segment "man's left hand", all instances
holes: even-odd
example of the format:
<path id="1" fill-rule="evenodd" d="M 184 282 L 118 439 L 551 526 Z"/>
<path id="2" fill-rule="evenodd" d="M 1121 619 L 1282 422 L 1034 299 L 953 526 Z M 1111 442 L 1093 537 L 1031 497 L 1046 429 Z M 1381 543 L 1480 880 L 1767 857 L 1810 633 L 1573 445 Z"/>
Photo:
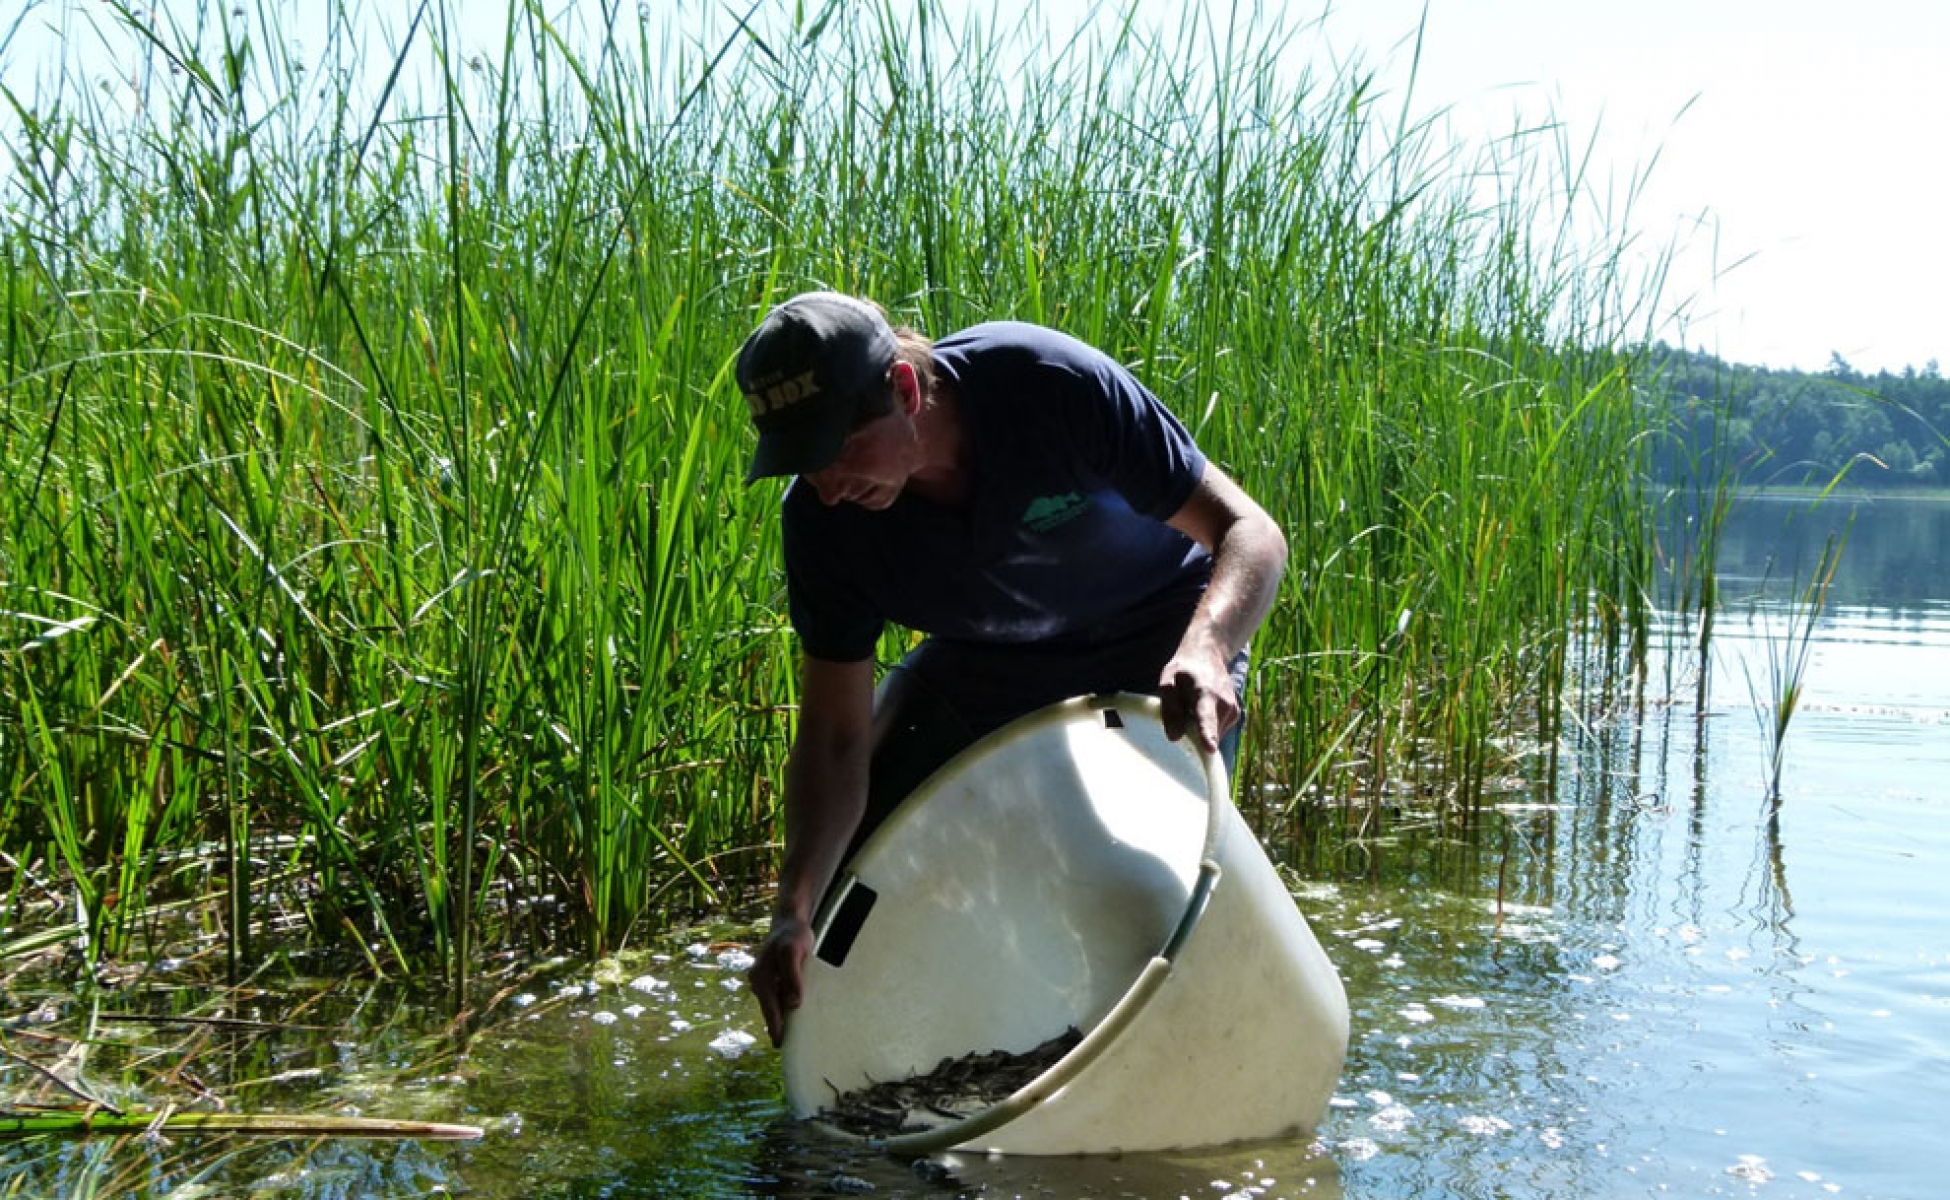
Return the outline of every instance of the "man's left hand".
<path id="1" fill-rule="evenodd" d="M 1168 738 L 1176 740 L 1191 731 L 1206 752 L 1217 753 L 1221 739 L 1240 719 L 1240 705 L 1227 663 L 1215 648 L 1181 646 L 1177 654 L 1165 665 L 1160 677 L 1163 725 Z"/>

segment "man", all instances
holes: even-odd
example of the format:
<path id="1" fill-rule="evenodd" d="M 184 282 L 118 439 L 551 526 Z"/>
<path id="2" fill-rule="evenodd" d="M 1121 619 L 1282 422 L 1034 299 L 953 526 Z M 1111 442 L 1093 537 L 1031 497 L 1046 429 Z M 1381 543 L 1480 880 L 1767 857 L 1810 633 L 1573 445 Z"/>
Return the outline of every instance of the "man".
<path id="1" fill-rule="evenodd" d="M 743 346 L 736 373 L 760 436 L 748 479 L 795 474 L 781 507 L 790 614 L 805 656 L 799 725 L 785 770 L 785 850 L 773 923 L 749 978 L 775 1045 L 799 999 L 816 906 L 848 855 L 912 788 L 962 747 L 1013 718 L 1074 695 L 1120 690 L 1159 694 L 1169 736 L 1193 735 L 1207 751 L 1229 752 L 1237 733 L 1248 642 L 1273 602 L 1286 558 L 1284 535 L 1264 511 L 1200 452 L 1183 426 L 1130 373 L 1103 353 L 1056 331 L 1012 321 L 981 324 L 935 343 L 889 325 L 877 305 L 833 292 L 802 294 L 772 310 Z M 886 621 L 929 635 L 876 689 L 874 651 Z"/>

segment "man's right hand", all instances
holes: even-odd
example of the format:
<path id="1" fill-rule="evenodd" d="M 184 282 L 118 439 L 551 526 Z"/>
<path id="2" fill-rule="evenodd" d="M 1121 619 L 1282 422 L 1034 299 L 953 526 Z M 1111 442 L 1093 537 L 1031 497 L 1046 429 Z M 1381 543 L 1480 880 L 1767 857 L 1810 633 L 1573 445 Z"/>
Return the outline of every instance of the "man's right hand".
<path id="1" fill-rule="evenodd" d="M 810 924 L 797 916 L 780 915 L 774 918 L 769 934 L 760 947 L 748 976 L 749 983 L 759 1003 L 770 1040 L 775 1047 L 782 1043 L 787 1015 L 799 1006 L 802 998 L 804 961 L 813 948 L 814 940 Z"/>
<path id="2" fill-rule="evenodd" d="M 773 921 L 748 977 L 774 1046 L 782 1042 L 790 1013 L 801 1004 L 804 962 L 815 946 L 810 917 L 840 864 L 864 811 L 873 734 L 874 659 L 840 662 L 805 657 L 799 724 L 786 764 L 784 795 L 785 854 L 781 865 Z"/>

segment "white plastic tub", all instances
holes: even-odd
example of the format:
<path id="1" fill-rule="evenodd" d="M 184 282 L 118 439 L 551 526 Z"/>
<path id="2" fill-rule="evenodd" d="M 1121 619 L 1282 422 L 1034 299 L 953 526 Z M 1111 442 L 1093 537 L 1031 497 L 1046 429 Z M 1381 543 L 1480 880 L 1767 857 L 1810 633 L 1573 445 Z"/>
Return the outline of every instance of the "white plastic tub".
<path id="1" fill-rule="evenodd" d="M 1278 1137 L 1313 1129 L 1326 1107 L 1345 1055 L 1349 1017 L 1338 976 L 1253 834 L 1229 803 L 1222 765 L 1185 742 L 1166 741 L 1151 697 L 1116 696 L 1074 699 L 1023 718 L 972 746 L 923 785 L 862 847 L 817 918 L 818 950 L 807 962 L 804 1001 L 790 1019 L 782 1053 L 788 1101 L 798 1115 L 814 1116 L 839 1093 L 927 1072 L 943 1059 L 994 1050 L 1022 1053 L 1073 1026 L 1084 1040 L 1034 1081 L 984 1112 L 884 1142 L 902 1154 L 953 1148 L 1027 1154 L 1100 1153 L 1188 1148 Z"/>

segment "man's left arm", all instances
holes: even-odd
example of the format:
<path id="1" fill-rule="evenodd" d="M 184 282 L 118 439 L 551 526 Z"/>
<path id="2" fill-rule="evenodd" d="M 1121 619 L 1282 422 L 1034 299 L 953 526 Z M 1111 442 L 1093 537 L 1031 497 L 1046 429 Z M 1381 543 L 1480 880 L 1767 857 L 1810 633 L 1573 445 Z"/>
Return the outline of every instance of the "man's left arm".
<path id="1" fill-rule="evenodd" d="M 1194 491 L 1166 523 L 1205 546 L 1213 555 L 1212 577 L 1177 650 L 1160 675 L 1165 731 L 1173 740 L 1192 730 L 1207 752 L 1217 752 L 1220 739 L 1242 716 L 1229 668 L 1232 658 L 1244 649 L 1274 603 L 1288 553 L 1284 533 L 1263 508 L 1221 470 L 1208 462 Z"/>

